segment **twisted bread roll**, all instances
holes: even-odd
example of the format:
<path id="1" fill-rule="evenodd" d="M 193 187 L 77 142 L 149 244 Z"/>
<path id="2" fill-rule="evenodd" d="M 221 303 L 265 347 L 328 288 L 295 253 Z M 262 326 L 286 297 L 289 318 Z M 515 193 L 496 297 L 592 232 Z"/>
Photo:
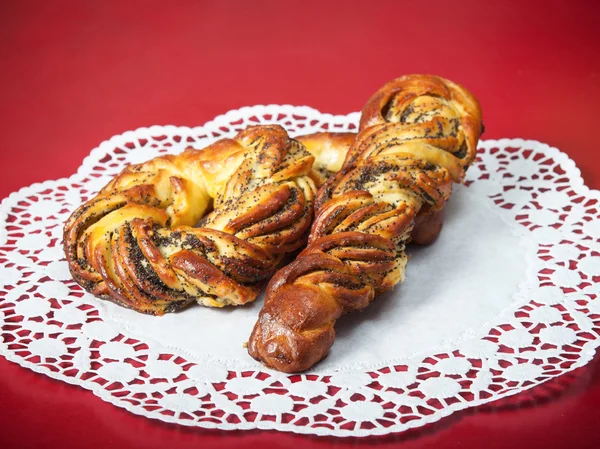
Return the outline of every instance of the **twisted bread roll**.
<path id="1" fill-rule="evenodd" d="M 464 171 L 476 156 L 476 147 L 482 127 L 480 106 L 474 97 L 461 86 L 434 76 L 414 75 L 400 78 L 388 83 L 371 98 L 363 109 L 359 134 L 348 154 L 341 170 L 329 179 L 319 192 L 315 207 L 316 215 L 306 248 L 295 261 L 275 274 L 268 286 L 265 303 L 250 337 L 248 348 L 249 354 L 269 367 L 286 372 L 296 372 L 306 370 L 326 356 L 335 339 L 334 324 L 342 313 L 364 309 L 380 293 L 390 289 L 403 280 L 407 259 L 405 247 L 411 236 L 417 214 L 422 210 L 421 230 L 425 235 L 416 235 L 423 243 L 434 238 L 441 225 L 441 211 L 451 192 L 451 182 L 463 179 Z"/>
<path id="2" fill-rule="evenodd" d="M 142 312 L 158 315 L 176 310 L 194 301 L 213 307 L 244 304 L 255 299 L 260 289 L 259 282 L 271 275 L 284 255 L 304 245 L 313 215 L 313 204 L 316 187 L 332 169 L 331 163 L 319 156 L 324 143 L 330 139 L 328 135 L 319 136 L 311 148 L 317 154 L 319 174 L 312 169 L 314 158 L 300 142 L 289 138 L 281 126 L 255 126 L 242 131 L 233 139 L 223 139 L 201 151 L 189 149 L 179 155 L 161 156 L 144 163 L 127 167 L 92 199 L 77 209 L 66 222 L 64 230 L 64 249 L 73 278 L 89 292 Z M 351 141 L 350 135 L 345 142 L 340 142 L 338 151 L 345 153 Z M 213 211 L 203 219 L 201 228 L 193 227 L 212 206 Z"/>

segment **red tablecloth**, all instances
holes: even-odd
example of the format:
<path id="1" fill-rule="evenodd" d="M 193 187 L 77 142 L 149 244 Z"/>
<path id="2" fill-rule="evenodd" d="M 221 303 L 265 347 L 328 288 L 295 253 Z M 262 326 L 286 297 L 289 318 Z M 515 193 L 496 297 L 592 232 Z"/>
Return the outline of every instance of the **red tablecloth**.
<path id="1" fill-rule="evenodd" d="M 459 82 L 474 92 L 484 108 L 485 138 L 520 137 L 541 140 L 566 151 L 577 163 L 588 186 L 600 188 L 600 153 L 596 139 L 600 114 L 600 3 L 592 1 L 416 2 L 212 2 L 190 1 L 164 2 L 60 2 L 6 1 L 0 2 L 0 93 L 1 115 L 0 196 L 34 182 L 71 175 L 91 149 L 114 134 L 152 124 L 198 125 L 225 111 L 245 105 L 276 103 L 305 104 L 333 114 L 359 110 L 371 93 L 386 81 L 405 73 L 435 73 Z M 271 432 L 221 432 L 186 429 L 138 417 L 101 401 L 88 391 L 52 380 L 0 359 L 0 447 L 172 448 L 213 446 L 234 447 L 247 444 L 294 447 L 403 442 L 404 447 L 600 447 L 600 361 L 598 356 L 589 366 L 534 392 L 505 403 L 459 413 L 430 427 L 394 436 L 364 440 L 309 437 Z"/>

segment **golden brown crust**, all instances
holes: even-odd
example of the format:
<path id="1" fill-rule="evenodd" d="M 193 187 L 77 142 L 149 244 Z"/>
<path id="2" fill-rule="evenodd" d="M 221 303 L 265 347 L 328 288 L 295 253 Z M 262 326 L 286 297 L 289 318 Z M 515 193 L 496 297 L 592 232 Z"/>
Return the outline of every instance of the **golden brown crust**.
<path id="1" fill-rule="evenodd" d="M 145 313 L 158 314 L 176 310 L 194 301 L 210 306 L 239 305 L 256 299 L 261 281 L 271 275 L 284 255 L 304 245 L 313 215 L 313 202 L 316 189 L 312 173 L 314 157 L 298 142 L 288 137 L 284 129 L 278 126 L 256 126 L 242 131 L 233 139 L 223 139 L 201 151 L 189 149 L 179 155 L 161 156 L 145 163 L 127 167 L 94 198 L 77 209 L 68 220 L 64 229 L 64 248 L 72 275 L 89 292 Z M 203 218 L 202 227 L 192 228 L 211 207 L 215 209 Z"/>
<path id="2" fill-rule="evenodd" d="M 480 106 L 476 98 L 463 87 L 451 81 L 432 75 L 408 75 L 388 82 L 371 97 L 361 112 L 360 129 L 363 130 L 388 121 L 394 121 L 405 122 L 410 120 L 409 116 L 423 112 L 429 112 L 438 117 L 447 117 L 446 114 L 441 115 L 427 104 L 427 97 L 433 101 L 442 100 L 454 104 L 457 117 L 463 130 L 467 145 L 467 150 L 464 156 L 458 158 L 464 167 L 469 166 L 475 158 L 477 143 L 482 130 L 482 115 Z M 420 104 L 415 102 L 419 97 L 426 100 Z"/>
<path id="3" fill-rule="evenodd" d="M 263 309 L 249 339 L 248 350 L 251 356 L 272 368 L 286 372 L 304 371 L 326 356 L 335 338 L 334 324 L 342 313 L 363 309 L 380 293 L 390 289 L 403 280 L 406 262 L 405 245 L 412 238 L 419 243 L 430 243 L 438 235 L 442 225 L 444 204 L 450 195 L 452 181 L 460 181 L 469 165 L 475 158 L 476 146 L 481 130 L 481 113 L 478 103 L 467 90 L 451 82 L 434 76 L 412 75 L 389 82 L 371 98 L 363 109 L 359 134 L 349 150 L 342 168 L 327 180 L 318 193 L 315 216 L 307 247 L 294 262 L 276 273 L 269 284 Z"/>

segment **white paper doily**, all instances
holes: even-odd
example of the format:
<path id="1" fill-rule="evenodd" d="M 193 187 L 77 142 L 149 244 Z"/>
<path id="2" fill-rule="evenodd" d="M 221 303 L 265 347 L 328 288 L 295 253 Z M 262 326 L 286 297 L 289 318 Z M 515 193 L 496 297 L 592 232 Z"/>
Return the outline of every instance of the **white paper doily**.
<path id="1" fill-rule="evenodd" d="M 294 135 L 326 130 L 335 131 L 355 130 L 360 115 L 334 116 L 306 107 L 269 105 L 233 110 L 200 127 L 153 126 L 115 136 L 95 149 L 73 177 L 29 186 L 3 200 L 0 210 L 0 353 L 10 360 L 35 371 L 92 390 L 98 397 L 137 414 L 190 426 L 226 429 L 268 429 L 336 436 L 379 435 L 421 426 L 463 409 L 511 395 L 588 363 L 600 341 L 600 193 L 585 188 L 578 169 L 564 153 L 539 142 L 516 139 L 480 142 L 478 162 L 468 170 L 468 187 L 457 186 L 449 204 L 444 232 L 433 246 L 413 249 L 405 283 L 372 304 L 365 312 L 345 316 L 338 325 L 338 337 L 329 357 L 308 374 L 290 376 L 265 369 L 250 358 L 243 347 L 262 302 L 239 308 L 213 310 L 197 306 L 159 318 L 141 315 L 90 296 L 71 280 L 61 247 L 62 225 L 72 210 L 95 193 L 128 163 L 138 163 L 165 152 L 178 153 L 188 146 L 199 148 L 252 124 L 280 123 Z"/>

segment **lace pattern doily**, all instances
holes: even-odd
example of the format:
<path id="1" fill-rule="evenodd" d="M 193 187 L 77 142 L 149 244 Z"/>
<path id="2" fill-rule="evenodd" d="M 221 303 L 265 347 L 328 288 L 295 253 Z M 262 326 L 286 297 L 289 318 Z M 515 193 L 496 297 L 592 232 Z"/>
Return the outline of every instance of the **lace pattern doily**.
<path id="1" fill-rule="evenodd" d="M 128 163 L 138 163 L 165 152 L 178 153 L 188 146 L 202 148 L 218 138 L 229 137 L 248 125 L 279 122 L 294 135 L 322 131 L 355 131 L 360 115 L 334 116 L 306 107 L 269 105 L 233 110 L 200 127 L 155 126 L 127 132 L 104 142 L 86 158 L 77 173 L 69 178 L 35 184 L 10 195 L 0 207 L 0 353 L 10 360 L 39 373 L 92 390 L 100 398 L 140 415 L 189 426 L 225 429 L 269 429 L 325 435 L 362 436 L 397 432 L 431 423 L 455 411 L 512 395 L 588 363 L 600 341 L 600 193 L 586 188 L 574 163 L 564 153 L 539 142 L 517 139 L 481 141 L 477 163 L 468 172 L 468 188 L 462 188 L 461 197 L 468 194 L 471 204 L 499 217 L 518 243 L 514 257 L 525 258 L 526 272 L 500 311 L 459 336 L 424 352 L 336 367 L 335 360 L 314 372 L 290 376 L 264 369 L 248 358 L 247 365 L 213 354 L 197 354 L 159 339 L 149 338 L 99 300 L 83 292 L 71 279 L 61 248 L 62 226 L 71 211 L 94 194 Z M 227 320 L 236 320 L 236 310 L 227 313 Z"/>

